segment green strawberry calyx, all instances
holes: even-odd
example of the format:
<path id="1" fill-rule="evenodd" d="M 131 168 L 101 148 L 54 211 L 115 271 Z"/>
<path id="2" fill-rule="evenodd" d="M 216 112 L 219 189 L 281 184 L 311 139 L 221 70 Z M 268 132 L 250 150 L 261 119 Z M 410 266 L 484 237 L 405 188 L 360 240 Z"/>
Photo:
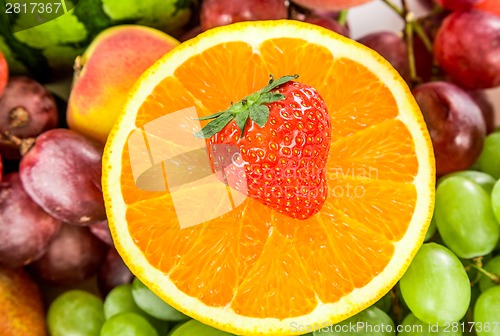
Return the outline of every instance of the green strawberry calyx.
<path id="1" fill-rule="evenodd" d="M 265 126 L 269 117 L 270 111 L 267 104 L 279 101 L 285 99 L 285 95 L 274 91 L 275 88 L 299 77 L 297 74 L 282 77 L 276 80 L 272 75 L 268 85 L 262 89 L 246 97 L 235 104 L 231 103 L 230 107 L 223 111 L 200 118 L 198 120 L 213 120 L 204 126 L 201 130 L 194 134 L 198 138 L 209 138 L 220 131 L 231 121 L 235 119 L 237 125 L 241 132 L 241 137 L 243 137 L 246 124 L 249 118 L 257 124 L 261 128 Z"/>

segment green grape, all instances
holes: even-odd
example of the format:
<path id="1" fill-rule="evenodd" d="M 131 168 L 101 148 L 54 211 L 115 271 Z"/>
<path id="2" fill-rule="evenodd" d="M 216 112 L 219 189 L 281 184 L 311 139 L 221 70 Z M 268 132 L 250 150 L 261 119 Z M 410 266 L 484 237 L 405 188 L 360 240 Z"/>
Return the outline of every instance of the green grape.
<path id="1" fill-rule="evenodd" d="M 123 312 L 131 312 L 142 316 L 147 319 L 150 324 L 156 329 L 159 335 L 165 335 L 168 330 L 169 326 L 167 322 L 155 318 L 145 312 L 137 306 L 132 295 L 132 284 L 124 284 L 116 287 L 108 294 L 104 301 L 104 314 L 106 319 Z"/>
<path id="2" fill-rule="evenodd" d="M 446 245 L 458 256 L 462 258 L 471 258 L 488 254 L 494 249 L 500 236 L 500 227 L 497 222 L 493 213 L 490 197 L 479 185 L 467 178 L 456 176 L 446 178 L 440 183 L 436 191 L 435 212 L 435 219 L 438 231 Z"/>
<path id="3" fill-rule="evenodd" d="M 485 264 L 484 266 L 484 270 L 488 272 L 497 277 L 500 282 L 500 256 L 496 256 Z M 496 285 L 500 285 L 500 283 L 494 283 L 487 275 L 483 274 L 482 273 L 481 278 L 481 279 L 479 283 L 479 287 L 482 293 L 483 292 L 484 292 L 488 289 L 495 286 Z M 499 317 L 499 321 L 500 323 L 500 319 Z"/>
<path id="4" fill-rule="evenodd" d="M 399 329 L 398 336 L 462 336 L 462 327 L 457 323 L 444 326 L 440 326 L 437 324 L 429 324 L 422 321 L 417 318 L 414 314 L 410 313 L 404 319 Z"/>
<path id="5" fill-rule="evenodd" d="M 438 182 L 439 185 L 444 179 L 454 176 L 459 176 L 471 179 L 473 181 L 479 185 L 489 194 L 490 194 L 496 182 L 496 180 L 490 175 L 486 173 L 478 171 L 470 170 L 466 170 L 464 171 L 460 171 L 449 174 L 440 179 Z"/>
<path id="6" fill-rule="evenodd" d="M 125 285 L 120 285 L 111 290 L 107 296 L 104 301 L 104 314 L 106 319 L 123 312 L 129 312 L 136 313 L 140 315 L 144 314 L 144 313 L 135 302 L 133 298 L 131 290 L 133 286 L 130 284 L 123 284 Z"/>
<path id="7" fill-rule="evenodd" d="M 137 278 L 135 278 L 132 284 L 132 295 L 137 305 L 144 311 L 150 315 L 158 319 L 168 321 L 180 321 L 189 319 L 189 317 L 171 307 L 155 294 L 147 287 Z"/>
<path id="8" fill-rule="evenodd" d="M 437 228 L 435 221 L 435 218 L 434 215 L 431 221 L 425 237 L 424 240 L 424 242 L 426 242 L 432 238 L 436 232 Z"/>
<path id="9" fill-rule="evenodd" d="M 474 315 L 475 329 L 478 336 L 500 336 L 500 285 L 487 290 L 480 295 L 474 307 Z"/>
<path id="10" fill-rule="evenodd" d="M 191 320 L 178 326 L 171 331 L 167 336 L 192 336 L 196 335 L 205 336 L 224 336 L 235 335 L 214 328 L 206 325 L 196 320 Z"/>
<path id="11" fill-rule="evenodd" d="M 123 312 L 113 316 L 104 323 L 99 336 L 159 336 L 159 335 L 155 328 L 142 316 L 134 313 L 128 312 Z"/>
<path id="12" fill-rule="evenodd" d="M 462 320 L 460 321 L 464 323 L 464 326 L 462 330 L 464 331 L 466 335 L 468 335 L 472 332 L 473 326 L 472 321 L 473 323 L 474 318 L 473 317 L 473 312 L 475 304 L 476 303 L 478 298 L 481 293 L 478 284 L 474 284 L 471 288 L 471 302 L 468 309 L 466 314 Z"/>
<path id="13" fill-rule="evenodd" d="M 441 324 L 459 321 L 465 314 L 469 306 L 471 295 L 471 290 L 467 274 L 460 261 L 452 252 L 443 246 L 433 243 L 427 243 L 422 246 L 400 281 L 400 288 L 405 301 L 413 314 L 422 321 L 429 323 L 437 323 Z"/>
<path id="14" fill-rule="evenodd" d="M 102 300 L 90 293 L 80 290 L 71 290 L 62 294 L 55 299 L 50 306 L 47 315 L 47 324 L 50 336 L 97 336 L 105 320 Z"/>
<path id="15" fill-rule="evenodd" d="M 482 151 L 477 162 L 480 170 L 490 175 L 496 179 L 500 179 L 500 151 L 498 150 L 500 147 L 500 133 L 495 132 L 487 136 L 485 139 Z"/>
<path id="16" fill-rule="evenodd" d="M 388 336 L 395 335 L 395 328 L 394 323 L 390 317 L 383 311 L 375 306 L 371 306 L 357 314 L 341 322 L 334 325 L 322 328 L 313 332 L 313 336 Z"/>
<path id="17" fill-rule="evenodd" d="M 497 221 L 497 223 L 500 223 L 500 180 L 498 181 L 497 181 L 491 193 L 491 201 L 495 217 Z"/>
<path id="18" fill-rule="evenodd" d="M 386 313 L 389 313 L 392 307 L 393 299 L 393 295 L 392 291 L 389 291 L 389 292 L 376 302 L 374 305 Z"/>

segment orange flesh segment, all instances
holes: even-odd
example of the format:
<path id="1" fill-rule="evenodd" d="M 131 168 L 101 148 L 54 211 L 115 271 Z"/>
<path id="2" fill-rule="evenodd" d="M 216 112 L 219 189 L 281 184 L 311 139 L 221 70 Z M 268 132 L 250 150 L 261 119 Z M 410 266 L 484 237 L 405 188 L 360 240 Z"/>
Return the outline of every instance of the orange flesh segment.
<path id="1" fill-rule="evenodd" d="M 398 110 L 395 99 L 390 91 L 384 83 L 378 80 L 374 74 L 364 66 L 351 60 L 342 58 L 336 61 L 333 65 L 326 80 L 326 86 L 328 89 L 322 95 L 330 111 L 332 127 L 332 141 L 351 135 L 364 128 L 378 124 L 387 119 L 395 118 L 398 114 Z"/>
<path id="2" fill-rule="evenodd" d="M 320 213 L 305 221 L 299 221 L 273 211 L 253 199 L 248 199 L 235 210 L 209 222 L 180 230 L 170 195 L 164 192 L 144 192 L 135 187 L 125 148 L 121 181 L 131 236 L 152 266 L 167 274 L 180 290 L 210 306 L 219 307 L 229 306 L 237 313 L 244 312 L 245 316 L 282 318 L 307 314 L 314 310 L 319 300 L 324 303 L 335 302 L 354 289 L 365 285 L 384 269 L 394 253 L 394 242 L 403 236 L 412 217 L 417 195 L 412 181 L 418 170 L 413 141 L 405 125 L 396 119 L 398 109 L 389 89 L 362 65 L 346 59 L 336 59 L 323 47 L 291 39 L 277 39 L 262 43 L 258 55 L 251 46 L 243 42 L 231 42 L 231 52 L 227 52 L 228 44 L 214 47 L 188 60 L 175 71 L 175 77 L 168 77 L 159 84 L 141 107 L 136 118 L 137 128 L 163 115 L 195 105 L 199 114 L 204 115 L 226 109 L 231 102 L 235 102 L 265 85 L 271 72 L 276 77 L 297 72 L 293 64 L 300 64 L 299 80 L 316 87 L 327 103 L 332 119 L 333 141 L 327 166 L 330 194 Z M 254 71 L 237 71 L 243 58 L 249 62 L 243 66 L 253 67 Z M 338 190 L 364 193 L 361 199 L 352 194 L 331 194 Z M 290 60 L 277 61 L 280 51 L 290 56 Z M 376 176 L 370 175 L 370 168 L 376 168 Z M 256 296 L 264 300 L 256 303 Z M 294 277 L 286 275 L 293 271 Z"/>
<path id="3" fill-rule="evenodd" d="M 228 108 L 231 102 L 238 102 L 247 95 L 265 86 L 269 76 L 261 59 L 253 51 L 251 46 L 243 42 L 229 42 L 208 49 L 202 53 L 192 57 L 179 67 L 175 72 L 175 76 L 193 96 L 202 101 L 204 106 L 212 113 L 222 111 Z M 242 69 L 244 67 L 251 67 L 255 72 L 245 71 Z M 220 67 L 213 66 L 213 64 L 220 64 Z"/>

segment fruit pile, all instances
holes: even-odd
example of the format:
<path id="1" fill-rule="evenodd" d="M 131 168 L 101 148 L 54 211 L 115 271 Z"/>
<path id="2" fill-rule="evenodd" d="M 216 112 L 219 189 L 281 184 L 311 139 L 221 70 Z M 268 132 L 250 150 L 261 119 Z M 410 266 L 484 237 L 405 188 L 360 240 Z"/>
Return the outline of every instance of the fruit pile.
<path id="1" fill-rule="evenodd" d="M 500 335 L 500 132 L 496 131 L 495 109 L 483 90 L 500 86 L 500 3 L 496 0 L 419 0 L 429 8 L 428 15 L 415 19 L 408 0 L 402 0 L 402 6 L 383 0 L 405 22 L 402 33 L 376 32 L 356 41 L 380 54 L 399 74 L 377 55 L 349 39 L 348 9 L 370 0 L 256 0 L 148 1 L 126 5 L 124 1 L 80 1 L 65 14 L 39 26 L 32 26 L 28 17 L 2 17 L 0 41 L 0 335 L 52 336 L 67 335 L 207 336 L 260 333 L 290 335 Z M 184 118 L 180 127 L 207 139 L 212 169 L 218 171 L 216 145 L 235 146 L 249 152 L 242 156 L 247 166 L 250 191 L 242 207 L 199 225 L 179 230 L 172 199 L 162 191 L 140 189 L 128 156 L 134 131 L 143 129 L 162 116 L 195 105 L 204 128 L 200 131 Z M 307 185 L 321 188 L 321 195 L 313 201 L 308 193 L 291 201 L 286 194 L 301 187 L 301 179 L 291 180 L 287 170 L 294 162 L 314 165 L 304 178 Z M 74 69 L 71 93 L 67 100 L 50 91 L 46 82 Z M 269 173 L 285 191 L 272 198 L 259 190 L 266 177 Z M 198 187 L 200 194 L 219 195 L 220 179 Z M 289 19 L 281 29 L 270 23 L 227 26 L 235 22 Z M 236 173 L 221 180 L 241 193 Z M 328 52 L 338 46 L 343 60 L 336 63 Z M 246 49 L 246 41 L 261 49 L 258 59 Z M 334 313 L 322 315 L 321 304 L 332 304 Z M 168 179 L 165 166 L 153 179 Z M 325 220 L 341 223 L 325 231 Z M 242 264 L 260 266 L 254 274 Z M 192 204 L 187 213 L 205 211 Z M 369 171 L 360 169 L 377 168 L 375 180 Z M 295 137 L 290 140 L 286 129 L 293 128 Z M 149 137 L 146 152 L 156 144 Z M 248 69 L 235 70 L 248 61 Z M 234 253 L 245 261 L 231 260 Z M 309 40 L 293 41 L 305 34 Z M 270 146 L 259 147 L 252 139 Z M 321 319 L 308 316 L 313 310 Z M 328 169 L 338 171 L 333 178 Z"/>

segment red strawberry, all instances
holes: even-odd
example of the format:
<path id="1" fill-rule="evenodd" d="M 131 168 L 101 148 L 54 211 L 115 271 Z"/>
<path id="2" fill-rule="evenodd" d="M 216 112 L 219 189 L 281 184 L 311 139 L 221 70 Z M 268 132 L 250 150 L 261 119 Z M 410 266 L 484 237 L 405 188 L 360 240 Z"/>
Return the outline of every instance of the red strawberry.
<path id="1" fill-rule="evenodd" d="M 282 213 L 298 219 L 306 219 L 318 212 L 324 203 L 328 193 L 325 166 L 330 146 L 331 132 L 331 123 L 325 102 L 314 88 L 302 83 L 291 81 L 298 76 L 285 76 L 275 81 L 271 78 L 270 85 L 233 105 L 227 110 L 201 119 L 214 119 L 195 135 L 201 138 L 208 138 L 208 145 L 212 168 L 229 186 L 258 200 L 264 204 Z"/>

